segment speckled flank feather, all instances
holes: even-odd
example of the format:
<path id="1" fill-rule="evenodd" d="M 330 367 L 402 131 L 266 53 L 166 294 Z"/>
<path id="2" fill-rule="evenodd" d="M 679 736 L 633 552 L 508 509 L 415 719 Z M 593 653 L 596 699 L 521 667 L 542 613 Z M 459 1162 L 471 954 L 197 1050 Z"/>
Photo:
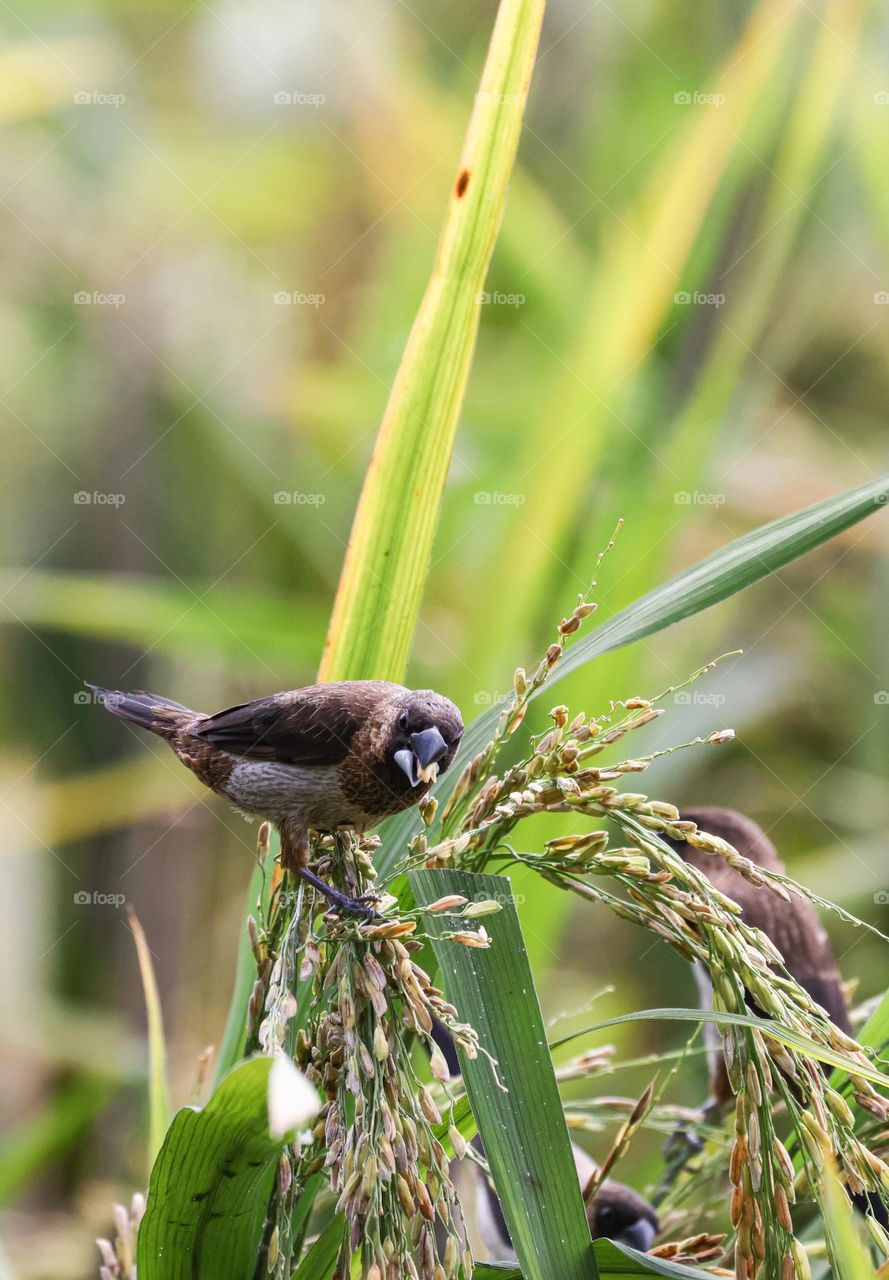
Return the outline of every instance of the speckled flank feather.
<path id="1" fill-rule="evenodd" d="M 305 813 L 308 825 L 320 830 L 332 830 L 339 826 L 359 826 L 367 815 L 345 797 L 337 766 L 312 766 L 304 767 L 267 762 L 236 760 L 224 784 L 224 792 L 241 810 L 253 814 L 261 814 L 273 821 L 282 821 L 299 809 Z"/>

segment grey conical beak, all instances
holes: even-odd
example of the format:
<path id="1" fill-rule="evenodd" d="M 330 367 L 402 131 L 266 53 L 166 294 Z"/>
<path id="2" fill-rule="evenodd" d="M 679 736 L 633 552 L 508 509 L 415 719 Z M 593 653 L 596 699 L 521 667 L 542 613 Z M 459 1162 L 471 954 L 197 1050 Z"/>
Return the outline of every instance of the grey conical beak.
<path id="1" fill-rule="evenodd" d="M 411 735 L 411 749 L 403 748 L 395 752 L 393 759 L 403 771 L 413 787 L 421 782 L 430 783 L 434 782 L 438 774 L 438 762 L 448 751 L 447 743 L 437 728 L 430 728 Z"/>
<path id="2" fill-rule="evenodd" d="M 433 726 L 411 736 L 411 745 L 420 767 L 419 772 L 440 760 L 447 753 L 447 744 L 438 729 Z"/>

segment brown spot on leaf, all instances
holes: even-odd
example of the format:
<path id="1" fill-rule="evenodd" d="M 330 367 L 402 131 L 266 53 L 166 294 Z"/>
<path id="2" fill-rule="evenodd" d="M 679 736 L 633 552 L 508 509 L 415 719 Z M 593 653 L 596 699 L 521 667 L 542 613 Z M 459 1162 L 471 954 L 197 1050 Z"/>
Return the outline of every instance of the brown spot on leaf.
<path id="1" fill-rule="evenodd" d="M 470 179 L 470 174 L 469 170 L 465 169 L 459 173 L 456 183 L 455 192 L 458 199 L 463 197 L 468 187 Z"/>

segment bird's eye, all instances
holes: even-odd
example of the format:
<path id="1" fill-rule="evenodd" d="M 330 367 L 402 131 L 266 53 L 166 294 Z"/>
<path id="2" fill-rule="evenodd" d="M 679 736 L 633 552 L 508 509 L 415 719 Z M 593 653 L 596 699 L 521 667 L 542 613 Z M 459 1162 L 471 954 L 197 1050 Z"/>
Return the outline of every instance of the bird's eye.
<path id="1" fill-rule="evenodd" d="M 402 729 L 407 729 L 409 720 L 409 715 L 407 709 L 400 714 L 399 719 L 399 724 Z"/>

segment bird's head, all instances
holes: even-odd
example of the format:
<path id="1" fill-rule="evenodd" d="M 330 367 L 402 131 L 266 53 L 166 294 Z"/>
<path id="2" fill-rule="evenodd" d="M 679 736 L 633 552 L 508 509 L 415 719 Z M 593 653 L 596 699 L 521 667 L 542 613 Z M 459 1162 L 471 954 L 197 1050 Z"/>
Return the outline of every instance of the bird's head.
<path id="1" fill-rule="evenodd" d="M 452 763 L 463 733 L 463 723 L 459 710 L 451 701 L 431 690 L 406 691 L 395 710 L 389 733 L 389 753 L 391 761 L 406 776 L 411 787 L 431 785 Z"/>
<path id="2" fill-rule="evenodd" d="M 649 1251 L 657 1235 L 659 1228 L 658 1216 L 648 1201 L 630 1187 L 606 1180 L 599 1189 L 595 1197 L 587 1203 L 587 1213 L 591 1236 L 595 1238 L 606 1238 L 633 1248 L 644 1253 Z"/>

